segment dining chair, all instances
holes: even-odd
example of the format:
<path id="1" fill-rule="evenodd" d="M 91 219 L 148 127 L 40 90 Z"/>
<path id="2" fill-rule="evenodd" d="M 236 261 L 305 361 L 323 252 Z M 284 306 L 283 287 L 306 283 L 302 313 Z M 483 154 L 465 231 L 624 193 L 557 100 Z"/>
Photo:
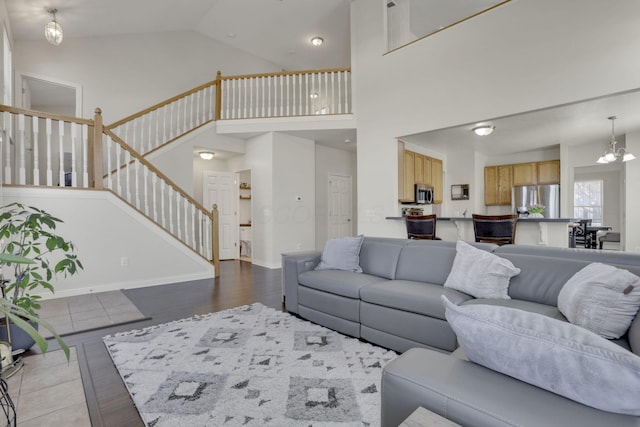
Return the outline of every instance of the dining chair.
<path id="1" fill-rule="evenodd" d="M 591 248 L 592 243 L 591 240 L 590 235 L 587 231 L 587 227 L 591 226 L 592 222 L 592 219 L 580 219 L 573 228 L 574 235 L 572 240 L 575 242 L 575 247 L 586 248 Z"/>
<path id="2" fill-rule="evenodd" d="M 517 215 L 488 215 L 472 214 L 475 238 L 476 242 L 483 242 L 494 243 L 500 245 L 509 244 L 513 244 L 515 240 L 517 221 Z"/>
<path id="3" fill-rule="evenodd" d="M 436 214 L 429 214 L 431 215 L 407 216 L 405 217 L 405 221 L 407 230 L 407 234 L 409 239 L 441 240 L 436 237 Z"/>

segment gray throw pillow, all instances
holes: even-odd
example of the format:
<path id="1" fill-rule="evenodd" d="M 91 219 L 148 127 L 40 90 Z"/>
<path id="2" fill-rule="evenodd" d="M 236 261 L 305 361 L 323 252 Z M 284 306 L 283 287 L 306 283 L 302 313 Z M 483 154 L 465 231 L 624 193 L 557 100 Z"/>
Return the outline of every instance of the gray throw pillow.
<path id="1" fill-rule="evenodd" d="M 462 241 L 458 241 L 456 245 L 456 255 L 450 272 L 443 286 L 463 292 L 477 298 L 492 298 L 509 299 L 508 290 L 510 278 L 520 273 L 520 269 L 515 267 L 509 260 L 483 250 L 474 247 Z"/>
<path id="2" fill-rule="evenodd" d="M 321 256 L 321 260 L 315 270 L 322 270 L 326 269 L 341 270 L 359 272 L 363 271 L 359 264 L 359 257 L 360 251 L 364 237 L 363 235 L 352 237 L 347 237 L 330 239 L 326 242 Z"/>
<path id="3" fill-rule="evenodd" d="M 456 333 L 459 342 L 469 360 L 494 370 L 589 406 L 609 412 L 640 416 L 640 357 L 621 347 L 583 328 L 539 314 L 511 308 L 479 304 L 457 306 L 442 296 L 446 309 L 446 319 Z"/>
<path id="4" fill-rule="evenodd" d="M 581 326 L 597 334 L 609 339 L 618 339 L 628 330 L 640 307 L 640 278 L 627 270 L 619 269 L 613 266 L 600 263 L 591 263 L 579 271 L 566 282 L 558 296 L 558 308 L 571 323 Z"/>

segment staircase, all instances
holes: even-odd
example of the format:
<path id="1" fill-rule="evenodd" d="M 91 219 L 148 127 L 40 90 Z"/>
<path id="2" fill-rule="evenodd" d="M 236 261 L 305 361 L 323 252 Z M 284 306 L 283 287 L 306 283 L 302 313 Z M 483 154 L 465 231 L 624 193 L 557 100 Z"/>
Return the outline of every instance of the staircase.
<path id="1" fill-rule="evenodd" d="M 219 270 L 217 207 L 204 207 L 148 161 L 145 156 L 215 120 L 226 120 L 313 115 L 351 114 L 350 69 L 326 70 L 224 77 L 218 72 L 216 80 L 206 83 L 107 126 L 103 125 L 100 108 L 96 109 L 94 119 L 82 119 L 0 105 L 0 137 L 2 141 L 0 156 L 3 185 L 82 188 L 110 191 L 189 248 L 197 255 L 214 264 L 217 276 Z"/>

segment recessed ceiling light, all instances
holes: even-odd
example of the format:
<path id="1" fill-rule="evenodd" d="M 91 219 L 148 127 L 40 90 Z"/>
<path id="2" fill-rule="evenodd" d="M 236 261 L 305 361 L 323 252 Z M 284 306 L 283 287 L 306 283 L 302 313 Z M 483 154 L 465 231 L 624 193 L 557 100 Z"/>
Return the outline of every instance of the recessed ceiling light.
<path id="1" fill-rule="evenodd" d="M 491 134 L 495 130 L 495 126 L 489 125 L 480 125 L 482 126 L 477 126 L 472 129 L 472 130 L 476 135 L 481 136 L 487 136 Z"/>
<path id="2" fill-rule="evenodd" d="M 352 141 L 349 139 L 345 139 L 344 141 L 345 143 L 349 143 Z"/>
<path id="3" fill-rule="evenodd" d="M 206 151 L 207 152 L 200 152 L 199 155 L 201 159 L 206 160 L 211 160 L 215 155 L 215 153 Z"/>
<path id="4" fill-rule="evenodd" d="M 236 36 L 237 35 L 233 32 L 228 32 L 227 35 L 228 38 L 235 38 Z"/>
<path id="5" fill-rule="evenodd" d="M 324 42 L 323 38 L 316 36 L 317 37 L 313 37 L 311 40 L 312 45 L 317 46 L 321 46 Z"/>

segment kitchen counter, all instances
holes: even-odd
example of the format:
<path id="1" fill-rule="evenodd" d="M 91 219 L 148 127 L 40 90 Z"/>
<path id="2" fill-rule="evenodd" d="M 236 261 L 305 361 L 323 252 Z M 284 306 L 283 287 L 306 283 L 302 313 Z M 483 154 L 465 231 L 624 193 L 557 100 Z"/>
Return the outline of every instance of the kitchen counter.
<path id="1" fill-rule="evenodd" d="M 516 244 L 537 245 L 555 247 L 569 247 L 568 226 L 577 220 L 571 218 L 519 218 L 516 230 Z M 437 217 L 436 235 L 443 240 L 452 241 L 462 240 L 469 242 L 475 241 L 472 219 L 471 217 Z M 387 220 L 404 221 L 404 217 L 399 216 L 397 217 L 386 217 Z"/>

